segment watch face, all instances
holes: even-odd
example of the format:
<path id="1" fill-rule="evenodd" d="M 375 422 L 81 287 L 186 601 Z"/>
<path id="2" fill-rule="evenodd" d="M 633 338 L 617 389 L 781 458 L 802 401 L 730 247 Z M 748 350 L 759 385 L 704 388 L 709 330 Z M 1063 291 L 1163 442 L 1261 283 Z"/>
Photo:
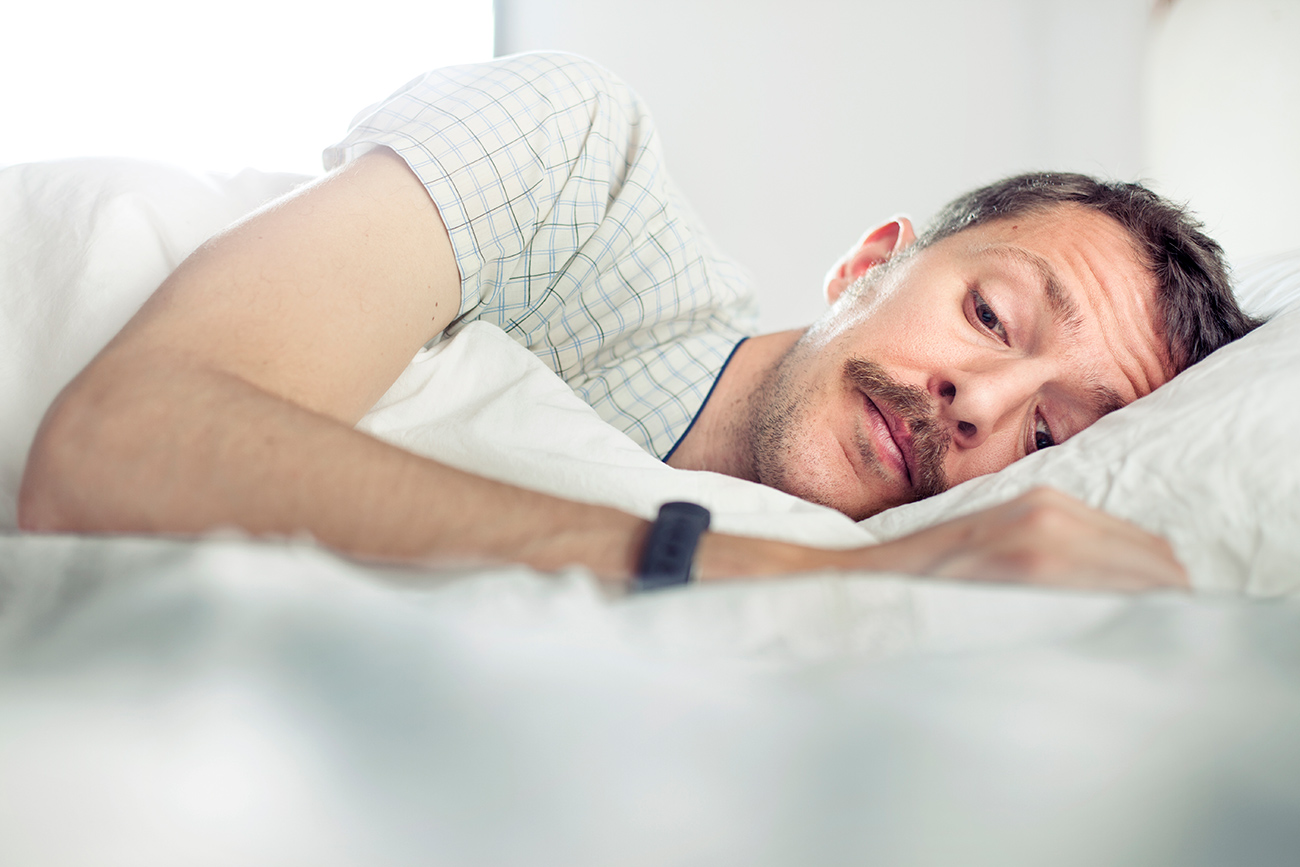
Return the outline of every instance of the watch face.
<path id="1" fill-rule="evenodd" d="M 691 576 L 695 551 L 700 537 L 708 528 L 711 516 L 707 509 L 694 503 L 674 502 L 661 506 L 658 517 L 652 526 L 639 566 L 634 586 L 638 592 L 689 583 Z"/>

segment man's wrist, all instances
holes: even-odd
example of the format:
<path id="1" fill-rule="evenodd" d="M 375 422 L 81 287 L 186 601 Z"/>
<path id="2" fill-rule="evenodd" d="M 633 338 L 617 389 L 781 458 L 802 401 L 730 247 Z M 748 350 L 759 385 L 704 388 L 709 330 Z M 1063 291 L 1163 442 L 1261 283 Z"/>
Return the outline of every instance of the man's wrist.
<path id="1" fill-rule="evenodd" d="M 816 548 L 786 542 L 710 532 L 701 537 L 696 556 L 696 566 L 701 580 L 714 580 L 734 578 L 756 577 L 830 569 L 852 568 L 850 560 L 851 552 Z"/>

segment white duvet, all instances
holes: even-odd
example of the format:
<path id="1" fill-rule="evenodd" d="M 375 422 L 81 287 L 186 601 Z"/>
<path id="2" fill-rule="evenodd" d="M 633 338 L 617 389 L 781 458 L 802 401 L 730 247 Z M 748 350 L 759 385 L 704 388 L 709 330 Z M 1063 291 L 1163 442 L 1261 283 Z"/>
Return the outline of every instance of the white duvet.
<path id="1" fill-rule="evenodd" d="M 1203 595 L 1133 598 L 829 574 L 619 598 L 578 570 L 551 577 L 520 568 L 468 572 L 396 570 L 350 561 L 303 542 L 28 537 L 10 530 L 0 540 L 0 863 L 913 864 L 1281 863 L 1300 848 L 1300 604 L 1224 597 L 1289 595 L 1300 586 L 1300 461 L 1292 449 L 1300 413 L 1300 257 L 1291 253 L 1240 268 L 1247 305 L 1277 315 L 1265 328 L 1061 446 L 935 498 L 856 524 L 836 513 L 736 479 L 669 469 L 601 421 L 531 355 L 485 324 L 421 353 L 359 427 L 406 447 L 497 478 L 646 515 L 670 497 L 707 503 L 720 529 L 833 545 L 860 545 L 1003 499 L 1048 482 L 1169 537 Z M 0 525 L 13 528 L 13 499 L 27 447 L 44 407 L 186 253 L 215 230 L 301 179 L 253 173 L 218 179 L 139 163 L 77 161 L 0 170 Z"/>

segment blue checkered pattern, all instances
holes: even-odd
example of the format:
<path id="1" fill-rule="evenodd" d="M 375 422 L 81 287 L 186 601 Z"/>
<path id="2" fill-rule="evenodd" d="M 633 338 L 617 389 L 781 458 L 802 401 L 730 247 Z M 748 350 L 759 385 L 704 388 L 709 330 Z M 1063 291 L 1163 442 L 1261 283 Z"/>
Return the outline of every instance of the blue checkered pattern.
<path id="1" fill-rule="evenodd" d="M 735 264 L 716 252 L 665 172 L 652 119 L 638 97 L 608 71 L 578 56 L 547 53 L 512 56 L 488 63 L 440 69 L 417 79 L 360 116 L 345 139 L 324 153 L 330 169 L 377 145 L 387 146 L 401 155 L 426 185 L 449 232 L 462 277 L 462 306 L 449 334 L 473 319 L 492 322 L 540 357 L 604 418 L 655 454 L 664 457 L 688 427 L 735 344 L 754 328 L 755 305 L 746 277 Z"/>

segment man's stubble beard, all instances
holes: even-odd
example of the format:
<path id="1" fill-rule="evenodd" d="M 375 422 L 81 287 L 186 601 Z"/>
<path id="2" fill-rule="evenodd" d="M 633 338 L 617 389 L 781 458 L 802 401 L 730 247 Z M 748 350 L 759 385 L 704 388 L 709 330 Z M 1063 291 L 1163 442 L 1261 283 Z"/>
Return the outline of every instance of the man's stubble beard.
<path id="1" fill-rule="evenodd" d="M 816 352 L 803 337 L 779 359 L 750 398 L 748 436 L 754 474 L 760 482 L 808 500 L 845 511 L 825 491 L 835 486 L 827 468 L 816 468 L 811 480 L 797 479 L 793 473 L 801 453 L 806 452 L 814 433 L 807 425 L 814 390 L 798 380 L 802 360 Z M 951 442 L 951 433 L 937 417 L 933 401 L 925 390 L 896 381 L 877 363 L 861 357 L 848 358 L 839 373 L 868 395 L 877 406 L 888 410 L 906 424 L 913 437 L 912 487 L 903 501 L 881 504 L 866 514 L 849 514 L 858 521 L 892 506 L 933 496 L 949 487 L 942 464 Z M 867 466 L 887 485 L 891 477 L 874 451 L 864 432 L 860 430 L 854 445 Z"/>

